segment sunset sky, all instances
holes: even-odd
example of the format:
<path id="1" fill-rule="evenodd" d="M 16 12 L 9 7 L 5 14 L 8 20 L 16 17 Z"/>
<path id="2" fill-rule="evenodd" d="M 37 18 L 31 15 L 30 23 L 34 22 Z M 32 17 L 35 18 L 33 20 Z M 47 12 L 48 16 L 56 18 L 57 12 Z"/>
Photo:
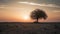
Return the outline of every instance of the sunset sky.
<path id="1" fill-rule="evenodd" d="M 0 0 L 0 22 L 33 22 L 34 20 L 30 18 L 30 13 L 34 10 L 38 8 L 45 11 L 48 16 L 49 17 L 45 20 L 39 20 L 39 22 L 60 22 L 60 0 Z"/>

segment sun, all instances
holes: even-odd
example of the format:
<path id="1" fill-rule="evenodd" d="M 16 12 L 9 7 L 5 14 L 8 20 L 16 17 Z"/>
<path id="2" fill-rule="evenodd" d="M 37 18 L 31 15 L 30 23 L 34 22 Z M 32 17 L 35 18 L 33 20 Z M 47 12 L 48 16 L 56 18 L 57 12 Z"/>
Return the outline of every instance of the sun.
<path id="1" fill-rule="evenodd" d="M 30 16 L 29 18 L 29 15 L 25 15 L 21 17 L 25 20 L 29 20 Z"/>
<path id="2" fill-rule="evenodd" d="M 29 16 L 24 16 L 25 21 L 26 20 L 29 19 Z"/>

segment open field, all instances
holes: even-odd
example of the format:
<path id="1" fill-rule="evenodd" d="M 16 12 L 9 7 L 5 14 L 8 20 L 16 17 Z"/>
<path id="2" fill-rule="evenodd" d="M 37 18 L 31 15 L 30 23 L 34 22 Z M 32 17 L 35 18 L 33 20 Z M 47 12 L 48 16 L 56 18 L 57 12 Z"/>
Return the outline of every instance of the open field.
<path id="1" fill-rule="evenodd" d="M 14 22 L 10 23 L 7 22 L 3 23 L 4 22 L 0 23 L 0 34 L 60 34 L 60 23 L 38 23 L 40 24 L 36 23 L 17 23 L 19 22 L 12 23 Z"/>

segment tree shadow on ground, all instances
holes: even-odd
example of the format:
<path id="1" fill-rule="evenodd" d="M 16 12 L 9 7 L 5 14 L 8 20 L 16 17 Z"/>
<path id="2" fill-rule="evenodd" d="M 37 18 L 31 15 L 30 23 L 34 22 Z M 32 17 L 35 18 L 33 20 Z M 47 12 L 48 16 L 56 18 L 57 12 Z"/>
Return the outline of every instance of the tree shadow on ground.
<path id="1" fill-rule="evenodd" d="M 33 23 L 35 24 L 39 24 L 41 22 L 34 21 Z"/>

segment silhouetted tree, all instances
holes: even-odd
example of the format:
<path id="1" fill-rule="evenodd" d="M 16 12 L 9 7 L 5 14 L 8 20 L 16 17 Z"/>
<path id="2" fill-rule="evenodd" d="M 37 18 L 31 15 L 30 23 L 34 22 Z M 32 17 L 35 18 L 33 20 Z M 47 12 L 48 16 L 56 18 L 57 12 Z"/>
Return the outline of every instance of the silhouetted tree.
<path id="1" fill-rule="evenodd" d="M 38 9 L 36 9 L 30 13 L 32 14 L 30 15 L 32 19 L 36 19 L 37 21 L 35 22 L 38 22 L 38 19 L 46 19 L 47 17 L 46 13 L 42 10 Z"/>

